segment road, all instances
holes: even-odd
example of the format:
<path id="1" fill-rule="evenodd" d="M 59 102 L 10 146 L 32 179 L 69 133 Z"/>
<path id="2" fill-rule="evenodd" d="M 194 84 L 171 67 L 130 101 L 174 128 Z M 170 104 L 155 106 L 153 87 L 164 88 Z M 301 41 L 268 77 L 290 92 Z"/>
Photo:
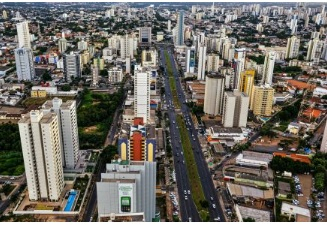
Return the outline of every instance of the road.
<path id="1" fill-rule="evenodd" d="M 214 218 L 220 217 L 221 221 L 224 221 L 223 212 L 221 206 L 219 202 L 218 193 L 215 188 L 212 179 L 211 175 L 209 171 L 208 166 L 202 151 L 197 135 L 198 133 L 194 126 L 193 120 L 190 117 L 190 111 L 186 104 L 182 104 L 186 101 L 179 78 L 179 73 L 176 67 L 175 61 L 170 49 L 168 52 L 172 66 L 173 74 L 176 80 L 176 89 L 180 103 L 181 107 L 181 112 L 185 121 L 186 125 L 188 129 L 189 135 L 193 148 L 194 156 L 197 166 L 200 179 L 206 200 L 209 202 L 209 210 L 211 221 L 214 221 Z M 172 97 L 170 92 L 166 93 L 166 98 L 169 97 L 166 101 L 168 104 L 168 100 L 172 103 Z M 161 60 L 164 61 L 164 55 L 162 47 L 161 50 Z M 175 110 L 170 110 L 168 114 L 173 114 L 175 117 Z M 182 166 L 181 168 L 186 175 L 186 167 Z M 166 83 L 166 86 L 169 86 L 168 79 L 165 79 Z M 182 178 L 184 182 L 186 177 L 184 176 Z M 174 147 L 173 150 L 177 151 Z M 212 207 L 215 205 L 217 207 Z M 169 121 L 173 121 L 172 119 Z"/>
<path id="2" fill-rule="evenodd" d="M 181 220 L 184 222 L 193 221 L 197 222 L 201 221 L 201 220 L 192 197 L 188 192 L 190 189 L 190 185 L 187 173 L 186 165 L 183 163 L 184 159 L 183 160 L 182 146 L 179 132 L 178 128 L 176 124 L 176 114 L 172 107 L 174 107 L 172 103 L 172 95 L 168 79 L 165 78 L 165 98 L 167 104 L 171 106 L 167 113 L 169 118 L 170 123 L 169 130 L 170 128 L 171 143 L 173 152 L 174 160 L 174 165 L 176 176 L 176 180 L 178 189 Z M 161 61 L 162 65 L 165 65 L 165 58 L 162 50 L 161 52 Z M 187 194 L 185 196 L 185 190 Z"/>

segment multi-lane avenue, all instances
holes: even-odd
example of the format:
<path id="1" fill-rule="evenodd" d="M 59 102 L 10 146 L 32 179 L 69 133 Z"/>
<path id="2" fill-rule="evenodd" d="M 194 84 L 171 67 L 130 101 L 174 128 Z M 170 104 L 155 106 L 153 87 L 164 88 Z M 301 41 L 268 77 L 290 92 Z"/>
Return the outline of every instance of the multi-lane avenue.
<path id="1" fill-rule="evenodd" d="M 219 220 L 224 221 L 223 212 L 218 199 L 218 193 L 215 188 L 206 162 L 197 136 L 198 133 L 194 126 L 192 119 L 190 117 L 190 112 L 188 107 L 184 104 L 186 100 L 182 88 L 181 84 L 179 81 L 179 73 L 176 68 L 174 58 L 171 50 L 167 50 L 170 58 L 173 74 L 176 80 L 176 87 L 177 93 L 181 107 L 180 109 L 187 126 L 192 146 L 193 146 L 194 155 L 197 166 L 200 179 L 206 200 L 209 202 L 209 211 L 211 220 L 213 221 L 219 217 Z M 184 190 L 190 187 L 187 175 L 187 170 L 185 164 L 177 157 L 181 157 L 181 148 L 179 132 L 177 127 L 175 110 L 170 107 L 168 111 L 170 122 L 170 128 L 172 140 L 172 145 L 174 153 L 174 159 L 177 183 L 180 196 L 184 196 Z M 199 221 L 198 212 L 196 218 L 194 215 L 193 207 L 195 208 L 193 201 L 186 200 L 182 197 L 180 197 L 180 202 L 182 218 L 183 222 L 190 215 L 194 216 L 195 218 L 192 217 L 192 221 Z M 173 105 L 172 96 L 169 85 L 168 79 L 165 79 L 166 101 L 167 104 Z M 164 49 L 161 46 L 160 50 L 161 54 L 161 64 L 165 65 Z M 185 208 L 190 207 L 191 211 L 191 214 Z M 179 152 L 179 156 L 175 155 Z M 185 203 L 188 206 L 184 206 Z"/>

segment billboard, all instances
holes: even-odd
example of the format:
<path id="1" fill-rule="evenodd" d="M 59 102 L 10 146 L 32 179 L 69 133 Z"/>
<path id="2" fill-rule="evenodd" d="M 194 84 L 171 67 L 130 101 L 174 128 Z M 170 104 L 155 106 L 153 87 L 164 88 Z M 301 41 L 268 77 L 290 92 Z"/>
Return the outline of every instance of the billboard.
<path id="1" fill-rule="evenodd" d="M 119 213 L 122 213 L 133 212 L 132 202 L 133 200 L 133 184 L 119 183 L 118 185 L 119 209 Z"/>
<path id="2" fill-rule="evenodd" d="M 195 50 L 191 49 L 193 50 L 190 50 L 190 56 L 189 67 L 195 67 Z"/>

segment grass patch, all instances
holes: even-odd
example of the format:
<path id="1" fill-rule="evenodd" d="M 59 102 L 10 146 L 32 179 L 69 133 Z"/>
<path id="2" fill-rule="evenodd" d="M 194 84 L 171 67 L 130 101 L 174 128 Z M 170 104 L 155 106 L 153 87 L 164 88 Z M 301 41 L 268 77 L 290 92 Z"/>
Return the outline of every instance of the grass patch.
<path id="1" fill-rule="evenodd" d="M 88 165 L 85 171 L 85 172 L 90 173 L 92 173 L 94 169 L 94 166 L 92 166 Z"/>
<path id="2" fill-rule="evenodd" d="M 206 201 L 203 191 L 196 164 L 193 153 L 191 142 L 187 131 L 186 126 L 181 115 L 177 115 L 177 123 L 179 127 L 183 149 L 185 161 L 187 167 L 188 175 L 191 187 L 192 195 L 193 198 L 198 211 L 199 211 L 201 219 L 204 221 L 207 221 L 209 216 L 208 209 L 203 207 L 201 203 L 201 202 Z"/>
<path id="3" fill-rule="evenodd" d="M 34 209 L 37 210 L 53 210 L 54 208 L 55 207 L 49 206 L 48 206 L 41 204 L 37 204 L 36 208 Z"/>
<path id="4" fill-rule="evenodd" d="M 92 162 L 96 162 L 99 155 L 99 152 L 92 152 L 91 156 L 89 161 Z"/>
<path id="5" fill-rule="evenodd" d="M 175 77 L 173 76 L 172 63 L 169 56 L 167 51 L 165 49 L 164 56 L 165 54 L 165 58 L 167 69 L 167 73 L 169 78 L 169 82 L 172 94 L 173 100 L 173 102 L 176 108 L 180 108 L 180 103 L 178 99 L 177 90 L 176 88 Z"/>

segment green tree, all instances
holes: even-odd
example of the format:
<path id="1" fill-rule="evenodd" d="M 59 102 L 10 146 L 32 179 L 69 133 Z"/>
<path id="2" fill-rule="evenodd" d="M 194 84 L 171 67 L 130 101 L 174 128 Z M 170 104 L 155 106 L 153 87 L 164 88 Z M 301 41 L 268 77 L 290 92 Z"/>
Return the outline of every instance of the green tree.
<path id="1" fill-rule="evenodd" d="M 42 76 L 42 80 L 45 81 L 52 81 L 52 78 L 50 73 L 49 72 L 48 70 L 47 72 L 45 72 Z"/>
<path id="2" fill-rule="evenodd" d="M 246 217 L 248 218 L 244 218 L 243 221 L 244 222 L 256 222 L 255 219 L 254 219 L 250 217 Z"/>
<path id="3" fill-rule="evenodd" d="M 66 84 L 62 86 L 61 89 L 63 91 L 70 91 L 71 90 L 71 86 L 68 84 Z"/>

